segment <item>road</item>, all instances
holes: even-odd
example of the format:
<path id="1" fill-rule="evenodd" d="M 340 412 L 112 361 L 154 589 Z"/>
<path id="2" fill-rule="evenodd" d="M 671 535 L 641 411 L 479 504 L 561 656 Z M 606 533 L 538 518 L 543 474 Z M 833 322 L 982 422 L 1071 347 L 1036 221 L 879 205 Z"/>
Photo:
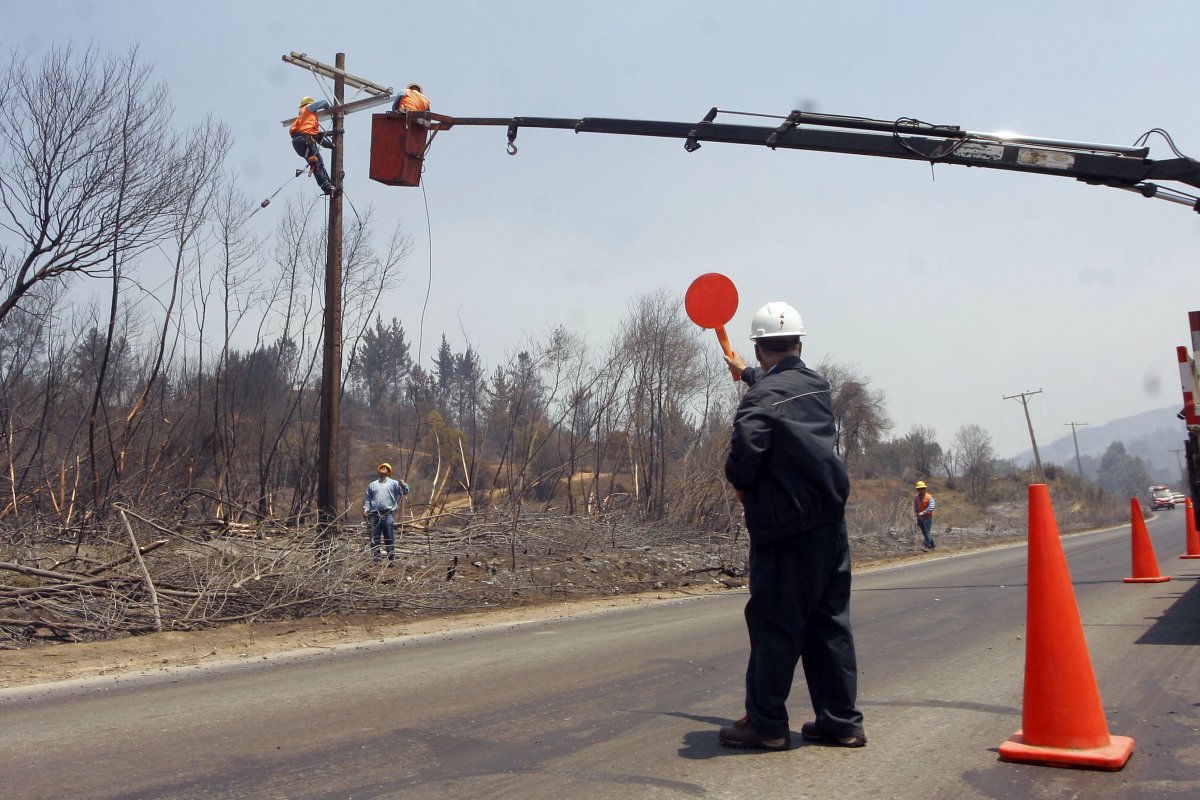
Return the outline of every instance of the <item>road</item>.
<path id="1" fill-rule="evenodd" d="M 1180 798 L 1200 795 L 1200 560 L 1178 560 L 1184 547 L 1183 514 L 1164 512 L 1149 525 L 1162 572 L 1174 578 L 1161 584 L 1125 584 L 1131 568 L 1129 528 L 1071 537 L 1063 541 L 1110 729 L 1138 742 L 1126 769 L 1112 773 L 1000 763 L 996 747 L 1021 726 L 1026 551 L 1022 545 L 858 574 L 851 609 L 860 653 L 860 697 L 870 743 L 860 751 L 802 745 L 781 754 L 719 748 L 716 728 L 741 714 L 741 686 L 747 643 L 740 613 L 746 594 L 735 592 L 556 620 L 416 637 L 207 669 L 0 691 L 0 796 L 7 798 L 588 798 L 881 798 L 949 800 L 980 798 Z M 809 717 L 801 678 L 791 704 L 794 731 Z"/>

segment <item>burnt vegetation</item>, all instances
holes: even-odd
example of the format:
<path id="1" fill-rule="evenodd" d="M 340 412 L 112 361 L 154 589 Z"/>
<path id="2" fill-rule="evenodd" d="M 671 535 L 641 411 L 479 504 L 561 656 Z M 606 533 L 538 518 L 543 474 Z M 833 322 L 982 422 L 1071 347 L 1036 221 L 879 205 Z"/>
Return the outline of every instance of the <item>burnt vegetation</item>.
<path id="1" fill-rule="evenodd" d="M 456 352 L 444 335 L 428 364 L 415 363 L 412 332 L 380 313 L 381 291 L 401 275 L 411 245 L 402 229 L 379 232 L 370 209 L 360 209 L 344 235 L 345 354 L 339 493 L 344 511 L 332 540 L 317 537 L 315 497 L 325 231 L 318 202 L 286 203 L 270 235 L 249 224 L 258 204 L 237 192 L 220 162 L 226 131 L 215 121 L 193 135 L 173 134 L 167 94 L 135 52 L 113 57 L 66 49 L 31 65 L 14 53 L 0 82 L 0 627 L 0 649 L 273 619 L 381 610 L 421 614 L 701 585 L 742 586 L 747 543 L 738 506 L 722 477 L 729 422 L 738 395 L 710 339 L 686 320 L 680 297 L 661 290 L 635 298 L 612 340 L 594 346 L 564 327 L 516 344 L 502 363 L 487 365 L 472 345 Z M 929 427 L 892 437 L 885 395 L 854 369 L 828 359 L 817 366 L 833 383 L 840 450 L 856 485 L 847 515 L 858 560 L 903 556 L 918 550 L 908 489 L 917 477 L 938 482 L 940 541 L 949 546 L 975 546 L 1022 536 L 1024 476 L 995 460 L 986 431 L 967 425 L 944 451 Z M 393 568 L 373 563 L 359 512 L 363 488 L 383 459 L 414 487 L 397 517 L 399 559 Z M 1064 530 L 1099 523 L 1121 509 L 1088 484 L 1055 475 L 1068 501 L 1059 518 Z"/>

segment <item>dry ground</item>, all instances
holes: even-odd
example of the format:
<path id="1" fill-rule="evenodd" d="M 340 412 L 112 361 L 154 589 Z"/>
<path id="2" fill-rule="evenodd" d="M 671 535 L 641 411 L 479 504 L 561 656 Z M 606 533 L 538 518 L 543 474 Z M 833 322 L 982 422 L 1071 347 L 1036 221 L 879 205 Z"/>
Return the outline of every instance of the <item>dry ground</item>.
<path id="1" fill-rule="evenodd" d="M 633 549 L 565 560 L 554 559 L 544 567 L 574 580 L 572 586 L 558 595 L 506 595 L 513 601 L 502 605 L 504 594 L 493 584 L 506 581 L 503 568 L 493 572 L 485 560 L 455 575 L 459 594 L 475 597 L 484 610 L 418 614 L 386 610 L 222 626 L 188 631 L 170 631 L 98 641 L 25 647 L 17 650 L 0 650 L 0 686 L 13 687 L 97 677 L 171 670 L 183 667 L 265 658 L 278 653 L 490 625 L 574 616 L 595 611 L 646 604 L 684 596 L 745 588 L 744 578 L 715 571 L 693 571 L 697 553 L 683 549 L 673 554 L 669 548 Z M 938 532 L 939 548 L 926 554 L 907 530 L 869 542 L 855 541 L 856 570 L 1008 543 L 1021 537 L 1017 531 L 943 530 Z M 658 587 L 651 591 L 629 591 L 650 581 Z"/>
<path id="2" fill-rule="evenodd" d="M 155 633 L 112 640 L 34 647 L 12 651 L 0 651 L 0 686 L 13 687 L 97 677 L 170 670 L 181 667 L 258 659 L 285 652 L 471 628 L 579 615 L 602 610 L 644 604 L 714 590 L 698 587 L 693 590 L 668 591 L 609 598 L 581 599 L 517 608 L 506 608 L 418 619 L 387 611 L 374 614 L 232 625 L 195 631 Z M 715 590 L 726 591 L 725 587 L 715 583 Z"/>

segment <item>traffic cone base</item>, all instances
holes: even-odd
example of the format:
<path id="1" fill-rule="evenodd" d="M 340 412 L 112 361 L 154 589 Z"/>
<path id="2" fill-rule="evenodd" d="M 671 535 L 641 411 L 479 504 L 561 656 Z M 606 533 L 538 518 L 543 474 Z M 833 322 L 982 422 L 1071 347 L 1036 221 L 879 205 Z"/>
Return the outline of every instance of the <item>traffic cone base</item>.
<path id="1" fill-rule="evenodd" d="M 1161 583 L 1169 580 L 1169 576 L 1161 576 L 1154 551 L 1137 498 L 1133 497 L 1131 501 L 1131 510 L 1132 576 L 1124 579 L 1125 583 Z"/>
<path id="2" fill-rule="evenodd" d="M 1200 559 L 1200 554 L 1192 555 L 1194 554 L 1183 554 L 1178 557 L 1184 559 Z"/>
<path id="3" fill-rule="evenodd" d="M 1111 771 L 1121 770 L 1132 754 L 1135 742 L 1131 737 L 1110 735 L 1108 746 L 1086 749 L 1072 749 L 1030 745 L 1025 742 L 1020 729 L 1012 737 L 999 746 L 1000 759 L 1009 762 L 1030 763 L 1048 766 L 1097 769 Z"/>

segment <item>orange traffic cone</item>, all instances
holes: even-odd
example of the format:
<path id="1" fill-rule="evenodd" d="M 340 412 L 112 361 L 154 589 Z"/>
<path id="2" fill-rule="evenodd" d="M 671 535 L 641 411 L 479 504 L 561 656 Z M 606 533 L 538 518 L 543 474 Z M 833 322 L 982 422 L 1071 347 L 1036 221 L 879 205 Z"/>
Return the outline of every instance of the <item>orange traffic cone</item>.
<path id="1" fill-rule="evenodd" d="M 1185 502 L 1186 532 L 1186 552 L 1179 558 L 1186 559 L 1195 559 L 1200 558 L 1200 535 L 1197 531 L 1194 510 L 1190 497 Z"/>
<path id="2" fill-rule="evenodd" d="M 1161 575 L 1137 497 L 1132 497 L 1131 502 L 1132 546 L 1132 566 L 1133 576 L 1123 579 L 1127 583 L 1156 583 L 1169 581 L 1170 577 Z"/>
<path id="3" fill-rule="evenodd" d="M 1133 739 L 1109 734 L 1079 614 L 1047 487 L 1043 483 L 1029 486 L 1028 578 L 1024 691 L 1021 729 L 999 746 L 1000 760 L 1056 766 L 1092 768 L 1114 771 L 1123 768 L 1133 751 Z"/>

